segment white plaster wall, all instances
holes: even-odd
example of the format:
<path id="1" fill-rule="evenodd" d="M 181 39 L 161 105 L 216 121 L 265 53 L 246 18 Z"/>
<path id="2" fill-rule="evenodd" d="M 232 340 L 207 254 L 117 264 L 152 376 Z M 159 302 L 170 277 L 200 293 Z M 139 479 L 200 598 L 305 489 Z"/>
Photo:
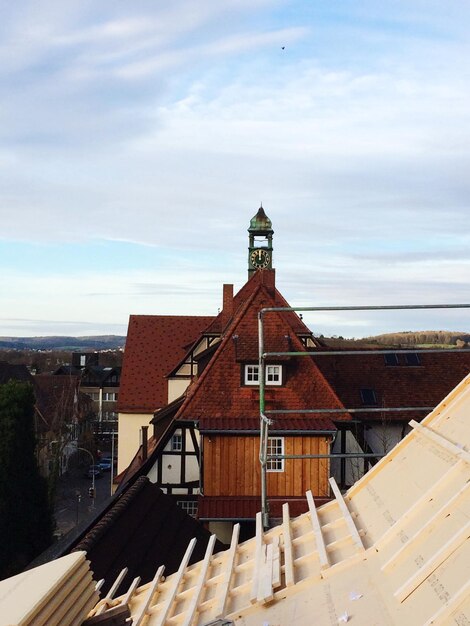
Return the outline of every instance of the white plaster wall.
<path id="1" fill-rule="evenodd" d="M 180 481 L 181 463 L 181 458 L 178 456 L 168 455 L 162 454 L 162 483 L 177 483 Z"/>
<path id="2" fill-rule="evenodd" d="M 137 414 L 119 413 L 118 420 L 118 473 L 124 471 L 129 465 L 136 453 L 140 445 L 141 426 L 148 425 L 154 414 Z"/>
<path id="3" fill-rule="evenodd" d="M 365 430 L 365 438 L 368 444 L 375 453 L 382 454 L 389 452 L 401 439 L 402 429 L 402 425 L 386 423 L 382 423 L 374 424 L 372 427 Z"/>
<path id="4" fill-rule="evenodd" d="M 230 544 L 232 535 L 233 527 L 233 522 L 222 522 L 212 521 L 208 523 L 208 527 L 211 534 L 215 534 L 219 540 L 225 544 Z"/>
<path id="5" fill-rule="evenodd" d="M 363 474 L 363 470 L 364 464 L 362 459 L 355 458 L 353 459 L 346 459 L 345 472 L 345 479 L 348 485 L 354 484 Z M 363 451 L 353 434 L 349 431 L 346 431 L 346 453 L 362 453 Z M 339 483 L 341 479 L 341 459 L 331 459 L 330 472 L 337 482 Z M 341 443 L 340 439 L 341 435 L 339 434 L 334 443 L 331 450 L 332 454 L 341 452 Z"/>
<path id="6" fill-rule="evenodd" d="M 168 404 L 174 400 L 182 395 L 189 385 L 191 381 L 190 378 L 185 379 L 179 378 L 172 379 L 168 379 Z"/>

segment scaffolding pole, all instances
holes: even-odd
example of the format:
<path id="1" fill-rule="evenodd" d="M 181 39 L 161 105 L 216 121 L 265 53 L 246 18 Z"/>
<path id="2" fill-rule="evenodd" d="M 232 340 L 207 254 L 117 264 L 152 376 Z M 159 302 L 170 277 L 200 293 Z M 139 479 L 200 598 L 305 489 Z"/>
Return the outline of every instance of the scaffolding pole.
<path id="1" fill-rule="evenodd" d="M 414 411 L 431 410 L 435 407 L 419 407 L 363 409 L 340 409 L 266 410 L 265 405 L 265 360 L 270 357 L 277 356 L 322 356 L 353 355 L 403 353 L 416 353 L 417 349 L 349 350 L 282 352 L 264 352 L 264 332 L 263 319 L 265 314 L 279 312 L 332 312 L 418 310 L 453 309 L 470 309 L 470 304 L 445 304 L 423 305 L 350 306 L 318 307 L 266 307 L 258 312 L 259 382 L 260 441 L 259 457 L 261 468 L 261 503 L 263 524 L 265 528 L 269 528 L 269 506 L 267 494 L 267 464 L 269 460 L 282 459 L 323 458 L 368 458 L 368 455 L 378 458 L 382 455 L 365 453 L 318 455 L 268 455 L 267 451 L 269 432 L 269 426 L 274 423 L 267 415 L 302 413 L 308 414 L 317 413 L 348 413 Z M 425 349 L 425 354 L 447 352 L 447 349 Z M 453 349 L 452 352 L 468 352 L 468 349 Z"/>

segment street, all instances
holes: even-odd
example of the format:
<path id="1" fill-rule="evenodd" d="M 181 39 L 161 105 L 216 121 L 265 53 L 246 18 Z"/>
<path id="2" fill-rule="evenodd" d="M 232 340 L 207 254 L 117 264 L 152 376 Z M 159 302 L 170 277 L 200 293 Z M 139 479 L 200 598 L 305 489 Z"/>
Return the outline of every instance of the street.
<path id="1" fill-rule="evenodd" d="M 95 478 L 95 499 L 89 497 L 89 489 L 92 485 L 92 478 L 84 477 L 89 465 L 79 467 L 73 467 L 58 480 L 56 503 L 54 514 L 56 522 L 56 535 L 59 539 L 72 530 L 78 523 L 82 523 L 88 518 L 92 518 L 94 509 L 100 504 L 104 503 L 111 495 L 111 471 L 103 472 L 100 477 Z"/>

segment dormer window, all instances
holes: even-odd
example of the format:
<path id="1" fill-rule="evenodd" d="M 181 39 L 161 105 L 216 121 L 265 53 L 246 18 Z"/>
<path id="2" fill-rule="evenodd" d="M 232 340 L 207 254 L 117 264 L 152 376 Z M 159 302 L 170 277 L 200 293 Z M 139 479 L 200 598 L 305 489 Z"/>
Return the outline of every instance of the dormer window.
<path id="1" fill-rule="evenodd" d="M 266 365 L 266 372 L 265 381 L 267 385 L 282 385 L 282 365 Z"/>
<path id="2" fill-rule="evenodd" d="M 259 365 L 245 365 L 245 385 L 259 385 Z"/>
<path id="3" fill-rule="evenodd" d="M 276 365 L 266 365 L 265 372 L 265 385 L 278 386 L 282 385 L 282 365 Z M 259 385 L 259 365 L 249 364 L 251 365 L 245 365 L 244 376 L 244 381 L 245 385 Z"/>

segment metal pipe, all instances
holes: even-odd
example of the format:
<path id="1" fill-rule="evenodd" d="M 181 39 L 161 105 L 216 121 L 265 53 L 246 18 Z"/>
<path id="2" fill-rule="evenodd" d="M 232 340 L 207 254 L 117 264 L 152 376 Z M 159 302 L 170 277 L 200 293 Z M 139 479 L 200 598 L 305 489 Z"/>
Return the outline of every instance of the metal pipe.
<path id="1" fill-rule="evenodd" d="M 346 413 L 361 413 L 396 412 L 430 411 L 436 407 L 399 407 L 395 408 L 385 407 L 381 408 L 361 408 L 347 409 L 349 408 L 341 409 L 291 409 L 266 410 L 265 413 L 272 415 L 277 414 L 295 414 L 299 413 L 304 414 L 320 414 L 337 413 L 341 414 Z"/>
<path id="2" fill-rule="evenodd" d="M 268 455 L 266 460 L 289 459 L 323 459 L 346 458 L 381 458 L 387 455 L 384 453 L 334 453 L 332 454 L 321 454 L 299 455 Z"/>
<path id="3" fill-rule="evenodd" d="M 347 350 L 295 352 L 264 352 L 264 342 L 263 317 L 265 313 L 274 312 L 305 312 L 370 311 L 455 309 L 464 308 L 470 308 L 470 304 L 437 304 L 433 305 L 399 305 L 365 306 L 308 307 L 270 307 L 264 308 L 258 312 L 259 374 L 260 436 L 261 492 L 262 521 L 265 528 L 269 528 L 269 513 L 266 484 L 266 464 L 269 459 L 286 458 L 341 458 L 342 455 L 308 455 L 304 456 L 294 455 L 275 456 L 267 455 L 268 427 L 272 422 L 265 414 L 322 413 L 347 413 L 407 411 L 428 411 L 434 408 L 423 407 L 395 409 L 378 408 L 366 409 L 313 409 L 300 411 L 296 410 L 265 410 L 265 383 L 264 362 L 267 357 L 276 356 L 322 356 L 378 354 L 387 354 L 399 352 L 406 353 L 416 353 L 417 349 L 389 350 Z M 427 349 L 419 352 L 430 353 L 437 353 L 447 351 L 443 349 Z M 453 349 L 452 352 L 466 352 L 466 349 Z M 353 459 L 355 455 L 346 455 Z M 377 458 L 381 455 L 370 455 Z M 366 455 L 358 458 L 367 458 Z"/>
<path id="4" fill-rule="evenodd" d="M 406 354 L 411 353 L 416 354 L 443 353 L 464 353 L 462 352 L 470 353 L 468 348 L 450 348 L 430 349 L 426 348 L 420 349 L 400 349 L 388 350 L 384 349 L 378 350 L 374 349 L 356 350 L 344 350 L 318 351 L 314 350 L 301 352 L 296 352 L 292 351 L 286 352 L 267 352 L 263 353 L 263 358 L 268 358 L 274 356 L 325 356 L 348 355 L 362 355 L 373 354 L 377 355 L 388 354 Z"/>
<path id="5" fill-rule="evenodd" d="M 262 309 L 258 314 L 264 314 L 265 312 L 308 311 L 321 312 L 334 311 L 351 311 L 384 310 L 406 310 L 439 309 L 447 309 L 470 308 L 470 304 L 467 303 L 463 304 L 445 304 L 423 305 L 383 305 L 361 306 L 344 306 L 322 307 L 267 307 Z"/>
<path id="6" fill-rule="evenodd" d="M 261 482 L 262 521 L 265 529 L 269 528 L 269 514 L 267 498 L 267 480 L 266 476 L 267 452 L 267 448 L 269 421 L 265 414 L 265 382 L 264 359 L 263 355 L 264 351 L 264 340 L 262 316 L 260 311 L 258 315 L 258 329 L 259 357 L 258 361 L 259 393 L 260 427 L 260 448 Z"/>

